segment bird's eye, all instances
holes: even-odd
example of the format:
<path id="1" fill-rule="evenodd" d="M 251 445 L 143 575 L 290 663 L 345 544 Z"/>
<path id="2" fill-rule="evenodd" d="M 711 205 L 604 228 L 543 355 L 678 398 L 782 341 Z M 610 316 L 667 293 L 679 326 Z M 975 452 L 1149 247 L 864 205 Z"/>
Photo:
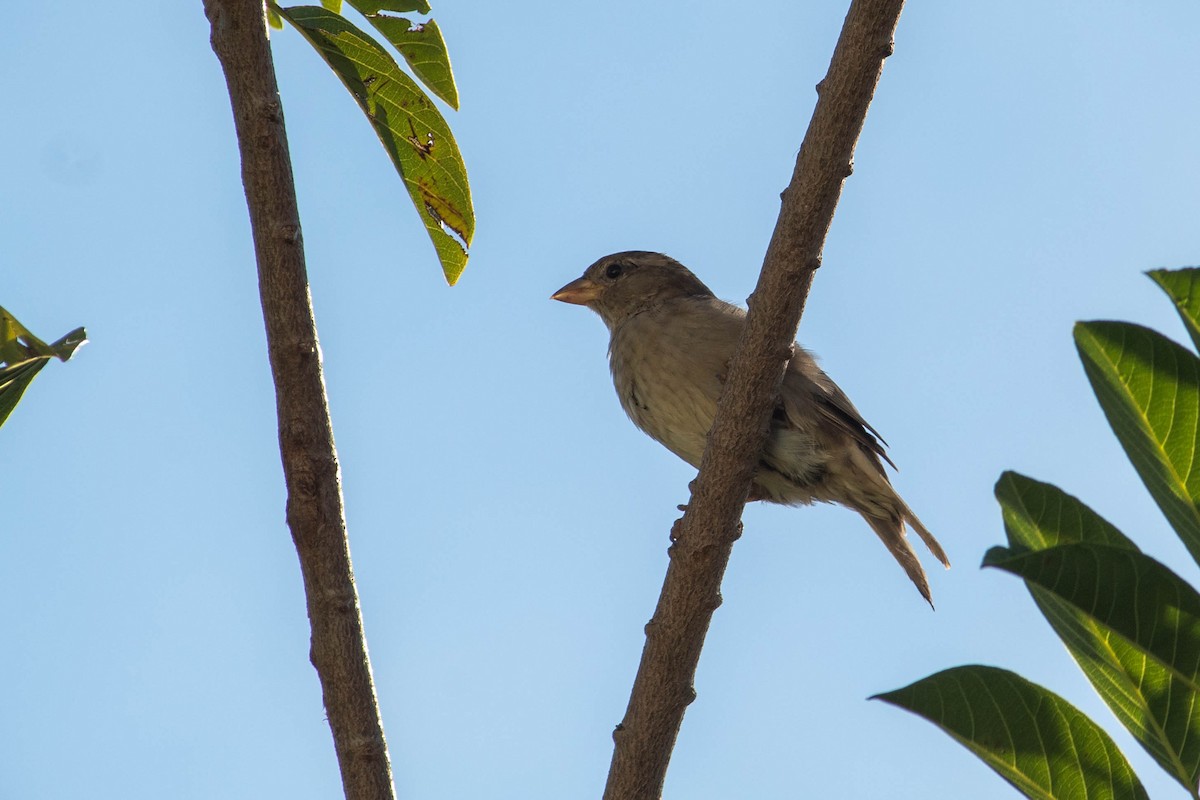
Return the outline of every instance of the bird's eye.
<path id="1" fill-rule="evenodd" d="M 607 268 L 605 273 L 608 279 L 616 280 L 623 272 L 624 267 L 620 264 L 612 264 Z"/>

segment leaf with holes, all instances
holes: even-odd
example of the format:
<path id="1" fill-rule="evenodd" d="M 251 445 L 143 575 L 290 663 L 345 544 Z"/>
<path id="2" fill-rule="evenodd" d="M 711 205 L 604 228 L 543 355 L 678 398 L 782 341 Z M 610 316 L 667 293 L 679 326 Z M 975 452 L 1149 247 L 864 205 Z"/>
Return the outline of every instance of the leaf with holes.
<path id="1" fill-rule="evenodd" d="M 1167 773 L 1171 775 L 1195 798 L 1200 776 L 1200 693 L 1165 666 L 1147 657 L 1141 649 L 1052 592 L 1033 584 L 1026 584 L 1041 610 L 1111 711 Z M 996 484 L 995 494 L 1000 503 L 1010 546 L 1015 549 L 1042 550 L 1063 544 L 1090 543 L 1115 546 L 1138 552 L 1136 545 L 1086 505 L 1056 487 L 1007 471 Z"/>
<path id="2" fill-rule="evenodd" d="M 353 5 L 362 14 L 377 14 L 383 12 L 394 12 L 401 13 L 414 12 L 424 14 L 431 14 L 431 8 L 426 0 L 358 0 Z"/>
<path id="3" fill-rule="evenodd" d="M 1037 800 L 1063 800 L 1067 798 L 1109 798 L 1113 800 L 1146 800 L 1147 794 L 1125 758 L 1107 733 L 1066 700 L 1010 671 L 987 666 L 967 665 L 943 671 L 900 689 L 874 697 L 928 719 L 977 756 L 1025 796 Z"/>
<path id="4" fill-rule="evenodd" d="M 1200 447 L 1200 360 L 1185 348 L 1150 329 L 1129 322 L 1079 322 L 1075 328 L 1075 342 L 1088 377 L 1111 426 L 1150 493 L 1192 555 L 1200 564 L 1200 470 L 1196 462 Z"/>
<path id="5" fill-rule="evenodd" d="M 375 0 L 348 0 L 351 6 L 364 15 L 367 19 L 403 57 L 416 76 L 436 95 L 457 110 L 459 106 L 459 99 L 447 48 L 439 27 L 433 19 L 420 23 L 414 23 L 406 18 L 393 16 L 382 12 L 400 9 L 382 8 L 383 4 Z M 396 3 L 391 5 L 413 5 L 410 3 Z"/>
<path id="6" fill-rule="evenodd" d="M 376 41 L 340 16 L 316 5 L 275 9 L 309 41 L 340 78 L 368 118 L 402 178 L 435 247 L 448 282 L 453 286 L 465 267 L 475 222 L 464 162 L 449 127 L 431 100 Z"/>

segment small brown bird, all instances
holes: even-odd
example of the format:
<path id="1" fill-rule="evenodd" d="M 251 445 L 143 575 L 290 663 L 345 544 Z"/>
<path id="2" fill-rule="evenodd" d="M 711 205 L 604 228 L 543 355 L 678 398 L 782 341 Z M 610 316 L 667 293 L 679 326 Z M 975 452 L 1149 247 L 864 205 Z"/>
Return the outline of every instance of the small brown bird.
<path id="1" fill-rule="evenodd" d="M 600 315 L 610 331 L 609 358 L 616 390 L 623 408 L 637 426 L 695 468 L 699 466 L 723 381 L 747 317 L 744 310 L 717 298 L 690 270 L 663 254 L 631 250 L 606 256 L 588 267 L 583 276 L 554 293 L 551 299 L 587 306 Z M 926 600 L 932 603 L 926 576 L 905 534 L 906 523 L 914 529 L 941 564 L 951 566 L 941 546 L 893 489 L 881 462 L 888 459 L 878 436 L 836 384 L 818 366 L 810 353 L 797 346 L 785 373 L 768 440 L 758 466 L 749 498 L 794 506 L 819 502 L 839 503 L 859 513 L 887 547 Z"/>

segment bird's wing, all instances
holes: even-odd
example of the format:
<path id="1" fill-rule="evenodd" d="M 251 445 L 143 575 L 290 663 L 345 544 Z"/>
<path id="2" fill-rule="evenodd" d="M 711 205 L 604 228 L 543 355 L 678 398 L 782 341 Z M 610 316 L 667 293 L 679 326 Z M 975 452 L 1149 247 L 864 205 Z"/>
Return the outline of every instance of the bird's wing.
<path id="1" fill-rule="evenodd" d="M 846 395 L 818 365 L 810 353 L 797 345 L 795 354 L 787 367 L 781 389 L 783 415 L 799 429 L 811 428 L 814 418 L 853 440 L 895 468 L 884 448 L 886 441 L 861 415 Z M 733 354 L 745 323 L 746 311 L 713 297 L 689 297 L 682 300 L 672 308 L 673 332 L 680 337 L 690 360 L 702 369 L 719 373 L 718 380 L 723 383 Z"/>
<path id="2" fill-rule="evenodd" d="M 883 437 L 864 419 L 846 395 L 816 363 L 811 354 L 797 346 L 797 350 L 786 371 L 781 392 L 785 411 L 801 412 L 793 416 L 802 417 L 801 409 L 807 404 L 812 404 L 822 419 L 853 439 L 871 452 L 883 459 L 895 469 L 895 465 L 886 454 Z"/>

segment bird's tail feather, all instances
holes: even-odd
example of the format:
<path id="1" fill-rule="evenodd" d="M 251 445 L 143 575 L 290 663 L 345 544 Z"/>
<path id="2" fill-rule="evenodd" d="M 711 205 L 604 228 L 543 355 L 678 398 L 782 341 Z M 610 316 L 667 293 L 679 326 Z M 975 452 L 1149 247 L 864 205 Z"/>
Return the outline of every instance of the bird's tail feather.
<path id="1" fill-rule="evenodd" d="M 948 557 L 938 541 L 928 530 L 907 505 L 900 501 L 903 518 L 917 533 L 930 551 L 948 570 L 951 566 Z"/>
<path id="2" fill-rule="evenodd" d="M 914 550 L 905 535 L 903 519 L 898 517 L 880 517 L 859 511 L 864 518 L 906 573 L 926 601 L 933 607 L 930 590 L 926 576 Z M 921 535 L 923 539 L 929 534 L 925 533 Z"/>

